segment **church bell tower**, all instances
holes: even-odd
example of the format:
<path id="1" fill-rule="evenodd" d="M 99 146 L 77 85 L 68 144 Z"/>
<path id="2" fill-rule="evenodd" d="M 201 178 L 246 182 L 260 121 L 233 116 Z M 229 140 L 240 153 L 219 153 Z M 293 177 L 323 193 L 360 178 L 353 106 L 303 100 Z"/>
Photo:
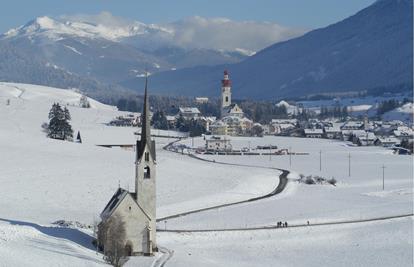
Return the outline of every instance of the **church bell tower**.
<path id="1" fill-rule="evenodd" d="M 221 94 L 221 108 L 223 114 L 223 110 L 231 105 L 231 81 L 229 78 L 228 72 L 226 69 L 224 72 L 224 77 L 222 81 Z"/>
<path id="2" fill-rule="evenodd" d="M 141 136 L 140 140 L 137 140 L 136 147 L 136 160 L 135 165 L 136 169 L 135 186 L 136 193 L 135 194 L 136 201 L 151 218 L 151 221 L 148 226 L 148 236 L 151 236 L 151 244 L 152 248 L 156 248 L 155 234 L 156 226 L 156 158 L 155 141 L 151 139 L 149 111 L 149 105 L 147 87 L 147 77 L 145 83 L 144 105 L 141 117 L 142 126 L 141 129 Z"/>

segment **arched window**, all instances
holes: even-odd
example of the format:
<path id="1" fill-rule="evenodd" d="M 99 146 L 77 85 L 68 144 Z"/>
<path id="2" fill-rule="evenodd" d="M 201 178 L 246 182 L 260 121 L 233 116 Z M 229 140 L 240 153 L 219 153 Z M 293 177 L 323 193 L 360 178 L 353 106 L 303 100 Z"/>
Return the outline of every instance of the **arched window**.
<path id="1" fill-rule="evenodd" d="M 145 161 L 149 161 L 149 152 L 145 152 L 144 157 L 145 157 Z"/>
<path id="2" fill-rule="evenodd" d="M 144 179 L 149 179 L 150 177 L 150 169 L 147 165 L 145 168 L 144 166 Z"/>
<path id="3" fill-rule="evenodd" d="M 225 102 L 226 102 L 230 101 L 228 100 L 228 96 L 225 97 Z"/>

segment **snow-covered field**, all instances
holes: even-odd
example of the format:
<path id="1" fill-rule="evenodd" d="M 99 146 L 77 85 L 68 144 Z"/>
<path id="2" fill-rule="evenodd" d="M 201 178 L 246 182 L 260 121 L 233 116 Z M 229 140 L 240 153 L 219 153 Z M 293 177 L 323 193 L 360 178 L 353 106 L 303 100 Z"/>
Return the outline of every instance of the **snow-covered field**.
<path id="1" fill-rule="evenodd" d="M 58 220 L 77 221 L 85 225 L 92 225 L 107 202 L 119 185 L 132 189 L 134 178 L 134 151 L 117 148 L 102 148 L 96 144 L 133 144 L 137 138 L 133 134 L 137 129 L 126 127 L 110 127 L 105 124 L 115 117 L 126 113 L 90 99 L 92 108 L 86 110 L 77 106 L 81 95 L 73 91 L 32 85 L 0 83 L 0 266 L 92 266 L 105 264 L 90 244 L 92 229 L 57 227 L 51 223 Z M 289 166 L 289 156 L 203 156 L 217 161 L 284 168 L 292 171 L 289 177 L 293 179 L 300 173 L 335 177 L 338 181 L 337 186 L 323 185 L 307 185 L 290 182 L 282 193 L 274 197 L 250 203 L 212 210 L 168 220 L 167 229 L 210 229 L 270 225 L 279 220 L 295 223 L 332 221 L 404 214 L 412 212 L 412 191 L 413 165 L 411 156 L 398 156 L 385 149 L 352 147 L 337 141 L 266 137 L 262 138 L 235 138 L 232 142 L 235 147 L 275 144 L 299 152 L 307 152 L 311 155 L 293 156 Z M 175 252 L 168 262 L 166 266 L 346 266 L 390 266 L 391 259 L 398 259 L 397 266 L 409 266 L 412 261 L 412 217 L 401 219 L 343 225 L 322 226 L 241 232 L 175 233 L 158 232 L 158 244 Z M 185 155 L 165 151 L 161 148 L 174 139 L 157 138 L 157 217 L 248 199 L 270 193 L 277 185 L 279 172 L 271 169 L 221 165 L 191 158 Z M 72 115 L 71 123 L 75 132 L 81 131 L 83 144 L 47 139 L 40 126 L 47 118 L 50 107 L 55 102 L 67 105 Z M 133 258 L 127 265 L 150 266 L 162 253 L 153 258 Z M 382 191 L 382 163 L 386 166 L 385 191 Z M 348 156 L 351 152 L 352 177 L 348 177 Z M 319 171 L 319 154 L 322 150 L 322 172 Z M 196 145 L 203 145 L 203 139 L 195 138 Z M 185 144 L 190 145 L 192 140 L 183 140 Z"/>
<path id="2" fill-rule="evenodd" d="M 177 234 L 173 233 L 162 233 L 160 236 L 166 246 L 175 248 L 174 255 L 166 266 L 198 266 L 202 267 L 213 266 L 241 267 L 254 266 L 304 266 L 308 267 L 333 266 L 412 266 L 413 262 L 412 239 L 412 218 L 405 218 L 387 221 L 331 226 L 320 226 L 297 228 L 284 228 L 272 230 L 226 232 L 190 233 Z"/>
<path id="3" fill-rule="evenodd" d="M 134 177 L 134 152 L 117 148 L 110 149 L 96 146 L 96 144 L 133 144 L 137 138 L 132 133 L 138 129 L 126 127 L 111 127 L 104 125 L 115 117 L 125 113 L 91 100 L 92 108 L 85 109 L 75 106 L 79 103 L 80 95 L 72 91 L 29 85 L 0 83 L 0 182 L 1 186 L 0 217 L 5 220 L 0 223 L 0 229 L 8 227 L 9 220 L 48 226 L 53 222 L 62 219 L 90 225 L 98 218 L 99 214 L 119 185 L 133 189 Z M 161 217 L 185 211 L 246 199 L 268 193 L 278 184 L 277 172 L 271 170 L 242 168 L 230 169 L 223 166 L 216 166 L 181 155 L 164 151 L 161 147 L 174 139 L 157 139 L 158 166 L 157 188 L 158 216 Z M 75 132 L 80 131 L 82 136 L 83 144 L 59 141 L 46 138 L 40 127 L 43 122 L 47 122 L 49 109 L 54 102 L 67 104 L 72 116 L 72 125 Z M 28 231 L 22 227 L 15 226 L 12 231 L 22 231 L 21 245 L 28 246 L 24 241 L 39 231 L 35 228 Z M 10 105 L 5 104 L 10 98 Z"/>
<path id="4" fill-rule="evenodd" d="M 171 229 L 209 229 L 241 227 L 246 226 L 250 227 L 268 225 L 274 225 L 278 220 L 287 221 L 292 224 L 302 224 L 307 222 L 316 223 L 332 221 L 363 219 L 412 213 L 413 207 L 413 156 L 395 155 L 391 151 L 381 147 L 356 147 L 346 142 L 325 139 L 311 140 L 304 138 L 274 137 L 267 136 L 262 138 L 231 137 L 233 148 L 250 147 L 254 148 L 258 145 L 276 145 L 280 148 L 287 148 L 294 152 L 306 152 L 310 155 L 291 155 L 291 166 L 289 160 L 289 155 L 267 156 L 198 155 L 202 158 L 229 163 L 250 164 L 261 166 L 279 167 L 291 170 L 290 178 L 298 178 L 298 174 L 311 175 L 319 175 L 328 179 L 334 177 L 338 182 L 336 186 L 328 185 L 307 185 L 303 183 L 291 182 L 283 192 L 275 197 L 252 203 L 205 212 L 171 220 L 167 223 Z M 382 190 L 382 168 L 385 164 L 385 191 Z M 194 141 L 196 146 L 201 146 L 204 142 L 201 137 Z M 351 156 L 351 176 L 349 176 L 349 156 Z M 189 144 L 188 140 L 182 142 Z"/>

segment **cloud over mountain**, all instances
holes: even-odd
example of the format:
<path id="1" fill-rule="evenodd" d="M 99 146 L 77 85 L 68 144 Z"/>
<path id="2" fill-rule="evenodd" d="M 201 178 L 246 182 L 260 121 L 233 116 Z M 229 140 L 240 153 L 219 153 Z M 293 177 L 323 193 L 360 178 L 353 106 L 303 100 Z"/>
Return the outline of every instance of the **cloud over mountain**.
<path id="1" fill-rule="evenodd" d="M 61 16 L 59 20 L 90 23 L 94 24 L 98 27 L 104 27 L 124 34 L 117 35 L 122 38 L 132 38 L 131 42 L 150 48 L 156 48 L 167 45 L 190 49 L 208 49 L 230 51 L 258 51 L 272 44 L 302 35 L 305 31 L 304 29 L 292 28 L 283 26 L 269 22 L 243 21 L 235 21 L 225 18 L 206 18 L 198 16 L 189 17 L 175 22 L 160 24 L 146 24 L 136 21 L 114 16 L 108 12 L 104 12 L 94 15 L 88 15 L 82 14 Z M 147 36 L 145 41 L 139 40 L 142 34 Z"/>

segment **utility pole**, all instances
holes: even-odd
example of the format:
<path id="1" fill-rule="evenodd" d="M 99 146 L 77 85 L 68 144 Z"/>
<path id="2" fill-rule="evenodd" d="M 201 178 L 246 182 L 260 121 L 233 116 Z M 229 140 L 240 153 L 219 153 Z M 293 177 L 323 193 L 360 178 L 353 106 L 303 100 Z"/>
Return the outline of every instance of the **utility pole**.
<path id="1" fill-rule="evenodd" d="M 385 186 L 385 168 L 386 168 L 384 164 L 383 163 L 382 170 L 382 175 L 383 173 L 382 178 L 382 189 L 384 192 Z"/>
<path id="2" fill-rule="evenodd" d="M 348 166 L 349 164 L 348 173 L 349 178 L 351 175 L 351 155 L 349 152 L 348 157 Z"/>
<path id="3" fill-rule="evenodd" d="M 289 166 L 291 166 L 291 158 L 292 152 L 291 151 L 291 147 L 289 147 Z"/>
<path id="4" fill-rule="evenodd" d="M 269 161 L 271 161 L 271 146 L 269 143 Z"/>
<path id="5" fill-rule="evenodd" d="M 322 163 L 321 156 L 322 152 L 320 149 L 319 154 L 319 168 L 320 172 L 322 168 Z"/>

